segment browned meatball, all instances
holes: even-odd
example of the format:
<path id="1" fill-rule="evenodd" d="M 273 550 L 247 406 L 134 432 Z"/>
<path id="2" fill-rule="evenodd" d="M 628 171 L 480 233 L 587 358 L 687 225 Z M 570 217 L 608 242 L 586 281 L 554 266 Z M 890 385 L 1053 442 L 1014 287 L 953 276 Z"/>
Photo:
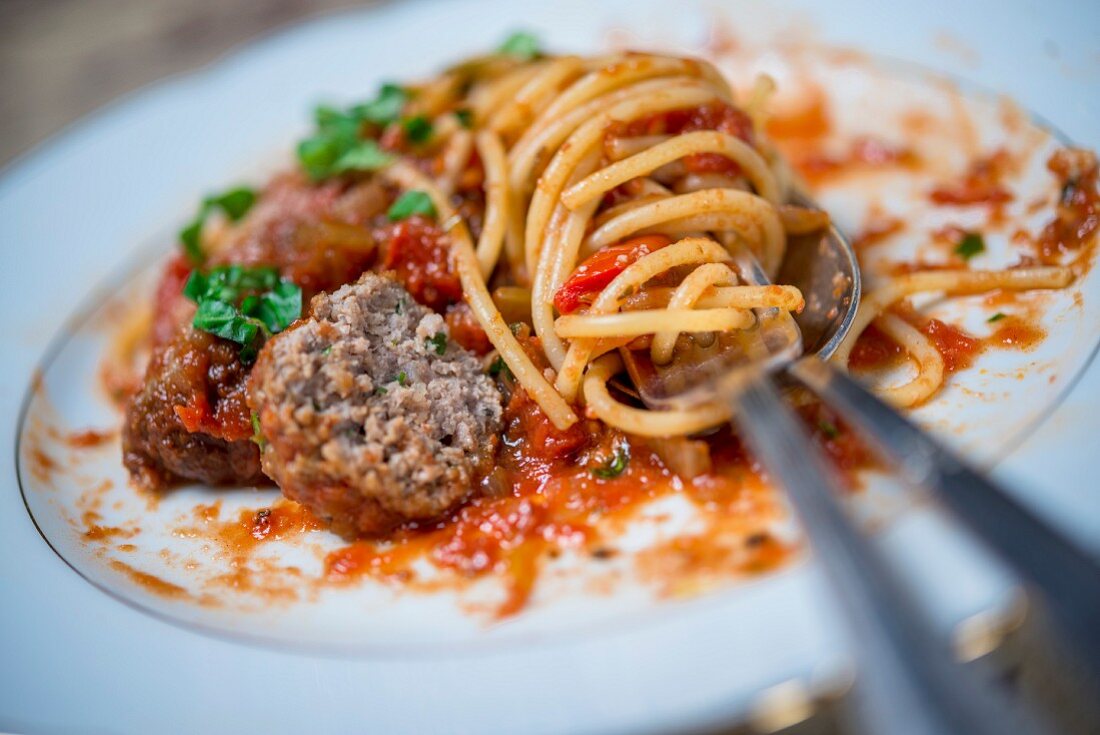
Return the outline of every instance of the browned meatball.
<path id="1" fill-rule="evenodd" d="M 149 364 L 141 390 L 132 397 L 127 407 L 122 439 L 124 463 L 137 483 L 156 490 L 181 478 L 212 484 L 255 484 L 268 482 L 261 472 L 258 448 L 253 441 L 245 397 L 247 369 L 238 358 L 239 346 L 186 326 L 181 328 L 170 342 L 157 350 Z"/>
<path id="2" fill-rule="evenodd" d="M 501 427 L 501 396 L 475 356 L 448 339 L 444 318 L 416 303 L 406 290 L 389 278 L 367 273 L 356 283 L 312 299 L 310 317 L 269 341 L 261 352 L 250 381 L 249 402 L 258 415 L 266 446 L 262 453 L 263 468 L 289 498 L 302 503 L 344 536 L 382 533 L 403 522 L 434 519 L 468 498 L 493 462 Z"/>

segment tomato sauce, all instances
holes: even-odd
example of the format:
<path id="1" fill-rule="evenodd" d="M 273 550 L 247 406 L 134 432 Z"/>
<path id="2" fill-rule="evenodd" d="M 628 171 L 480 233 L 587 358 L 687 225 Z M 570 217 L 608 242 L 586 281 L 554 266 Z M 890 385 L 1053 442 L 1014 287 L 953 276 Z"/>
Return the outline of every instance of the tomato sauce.
<path id="1" fill-rule="evenodd" d="M 696 131 L 713 130 L 739 138 L 751 145 L 754 140 L 753 122 L 745 112 L 728 104 L 718 102 L 680 110 L 673 110 L 639 118 L 626 123 L 615 122 L 608 129 L 608 137 L 630 137 L 660 135 L 674 135 Z M 741 171 L 736 163 L 717 153 L 697 153 L 683 158 L 685 168 L 691 173 L 717 173 L 735 175 Z"/>
<path id="2" fill-rule="evenodd" d="M 383 237 L 386 244 L 381 265 L 383 269 L 393 271 L 395 275 L 418 302 L 442 313 L 448 306 L 461 300 L 463 294 L 460 281 L 450 264 L 450 240 L 437 224 L 420 215 L 415 215 L 386 227 Z"/>
<path id="3" fill-rule="evenodd" d="M 930 339 L 943 358 L 945 371 L 950 374 L 969 368 L 986 349 L 1002 349 L 1031 350 L 1045 338 L 1046 333 L 1040 326 L 1020 316 L 1000 314 L 993 323 L 993 330 L 987 337 L 975 337 L 959 327 L 935 318 L 927 318 L 909 309 L 895 307 L 894 312 L 917 328 Z M 854 372 L 871 372 L 896 367 L 906 359 L 906 351 L 872 324 L 860 335 L 850 355 L 849 366 Z"/>
<path id="4" fill-rule="evenodd" d="M 853 140 L 846 151 L 840 155 L 818 152 L 811 152 L 795 158 L 794 165 L 808 183 L 815 184 L 853 172 L 866 170 L 900 166 L 913 168 L 918 165 L 919 159 L 911 149 L 893 145 L 871 137 L 862 136 Z"/>
<path id="5" fill-rule="evenodd" d="M 1012 161 L 1007 151 L 999 150 L 988 156 L 981 157 L 973 161 L 967 171 L 960 180 L 935 187 L 929 194 L 930 201 L 939 205 L 965 206 L 976 205 L 994 205 L 1003 204 L 1013 200 L 1013 195 L 1002 183 L 1002 178 L 1011 171 Z"/>
<path id="6" fill-rule="evenodd" d="M 1100 224 L 1100 189 L 1098 185 L 1098 165 L 1096 157 L 1092 152 L 1076 149 L 1065 149 L 1055 153 L 1047 163 L 1047 167 L 1057 178 L 1062 188 L 1059 197 L 1055 216 L 1042 230 L 1036 242 L 1038 255 L 1042 262 L 1049 264 L 1058 263 L 1065 253 L 1079 250 L 1087 244 L 1094 241 Z"/>

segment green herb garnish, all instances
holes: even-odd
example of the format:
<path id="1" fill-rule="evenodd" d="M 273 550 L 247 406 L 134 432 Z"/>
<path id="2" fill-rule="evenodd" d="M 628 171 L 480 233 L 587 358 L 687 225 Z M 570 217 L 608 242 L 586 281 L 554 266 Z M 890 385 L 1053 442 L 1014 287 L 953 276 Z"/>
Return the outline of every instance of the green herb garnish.
<path id="1" fill-rule="evenodd" d="M 343 110 L 325 106 L 318 106 L 313 113 L 317 130 L 312 136 L 301 141 L 297 150 L 299 161 L 312 179 L 318 180 L 353 171 L 376 171 L 392 162 L 392 156 L 381 150 L 375 140 L 363 137 L 365 124 L 384 126 L 398 120 L 407 98 L 405 91 L 396 85 L 388 84 L 383 86 L 378 96 L 372 101 Z"/>
<path id="2" fill-rule="evenodd" d="M 333 346 L 329 345 L 322 350 L 321 355 L 326 357 L 330 355 L 331 354 L 333 350 Z"/>
<path id="3" fill-rule="evenodd" d="M 1007 315 L 1001 312 L 998 312 L 993 315 L 987 319 L 987 323 L 994 323 L 1006 318 Z"/>
<path id="4" fill-rule="evenodd" d="M 201 235 L 204 224 L 211 213 L 216 210 L 221 210 L 230 221 L 239 221 L 255 203 L 256 195 L 255 191 L 246 187 L 238 187 L 216 195 L 209 196 L 203 199 L 199 210 L 194 219 L 181 229 L 179 236 L 185 253 L 193 264 L 200 265 L 206 259 L 201 247 Z"/>
<path id="5" fill-rule="evenodd" d="M 828 439 L 834 439 L 838 437 L 840 433 L 837 427 L 832 423 L 826 420 L 822 420 L 818 422 L 818 427 Z"/>
<path id="6" fill-rule="evenodd" d="M 468 108 L 462 108 L 454 111 L 454 114 L 461 126 L 466 129 L 472 129 L 474 122 L 473 111 Z"/>
<path id="7" fill-rule="evenodd" d="M 506 362 L 499 356 L 497 356 L 490 365 L 488 370 L 488 374 L 495 377 L 499 375 L 509 380 L 513 379 L 512 373 Z"/>
<path id="8" fill-rule="evenodd" d="M 253 432 L 252 441 L 258 445 L 261 451 L 266 447 L 266 439 L 263 435 L 258 415 L 255 411 L 252 411 L 250 416 Z"/>
<path id="9" fill-rule="evenodd" d="M 539 40 L 534 34 L 524 31 L 520 31 L 512 34 L 506 39 L 498 49 L 498 53 L 510 56 L 520 60 L 527 61 L 537 58 L 541 53 Z"/>
<path id="10" fill-rule="evenodd" d="M 447 346 L 447 335 L 443 332 L 438 332 L 426 340 L 428 347 L 434 349 L 437 355 L 442 356 L 445 354 Z"/>
<path id="11" fill-rule="evenodd" d="M 384 386 L 377 386 L 375 390 L 375 394 L 378 395 L 384 395 L 389 392 L 388 391 Z"/>
<path id="12" fill-rule="evenodd" d="M 419 115 L 402 121 L 402 127 L 405 133 L 406 138 L 411 142 L 419 144 L 427 142 L 431 137 L 433 133 L 433 126 L 430 120 L 424 115 Z"/>
<path id="13" fill-rule="evenodd" d="M 192 324 L 196 328 L 242 345 L 240 357 L 246 364 L 253 359 L 258 349 L 260 340 L 284 330 L 301 315 L 302 301 L 301 289 L 295 283 L 280 280 L 276 268 L 230 265 L 216 268 L 207 273 L 193 271 L 183 289 L 184 295 L 198 305 Z"/>
<path id="14" fill-rule="evenodd" d="M 985 244 L 981 233 L 967 232 L 953 251 L 965 260 L 968 260 L 977 255 L 985 251 Z"/>
<path id="15" fill-rule="evenodd" d="M 369 102 L 354 106 L 349 111 L 358 118 L 382 126 L 394 122 L 399 118 L 402 110 L 409 96 L 406 90 L 401 86 L 391 83 L 385 83 L 381 88 L 377 97 Z"/>
<path id="16" fill-rule="evenodd" d="M 630 460 L 629 447 L 625 444 L 621 444 L 616 447 L 614 455 L 605 465 L 593 468 L 590 470 L 593 475 L 600 479 L 612 479 L 618 477 L 624 472 L 628 465 Z"/>
<path id="17" fill-rule="evenodd" d="M 387 211 L 387 216 L 390 221 L 398 221 L 419 214 L 434 218 L 436 214 L 436 210 L 428 194 L 418 190 L 411 190 L 402 194 Z"/>
<path id="18" fill-rule="evenodd" d="M 405 371 L 400 371 L 395 379 L 396 382 L 401 386 L 405 386 L 408 384 L 408 380 L 407 375 Z"/>

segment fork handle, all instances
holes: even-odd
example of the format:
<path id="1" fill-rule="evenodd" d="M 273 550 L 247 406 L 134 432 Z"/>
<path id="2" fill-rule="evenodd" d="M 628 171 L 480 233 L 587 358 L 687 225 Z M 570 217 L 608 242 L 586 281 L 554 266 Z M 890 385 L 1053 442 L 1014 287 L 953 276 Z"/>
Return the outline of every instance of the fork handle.
<path id="1" fill-rule="evenodd" d="M 854 691 L 857 715 L 866 732 L 899 735 L 1021 735 L 1041 732 L 1027 712 L 1021 711 L 987 683 L 967 674 L 953 657 L 945 637 L 937 634 L 912 601 L 911 596 L 889 570 L 879 549 L 860 532 L 839 503 L 840 491 L 834 476 L 766 377 L 752 381 L 731 398 L 734 415 L 753 453 L 790 497 L 819 562 L 824 568 L 846 616 L 857 673 Z"/>
<path id="2" fill-rule="evenodd" d="M 1067 649 L 1076 653 L 1094 681 L 1100 682 L 1100 566 L 1098 562 L 988 479 L 968 467 L 962 460 L 852 379 L 816 357 L 806 357 L 791 365 L 788 372 L 833 406 L 860 431 L 874 447 L 893 462 L 907 481 L 934 491 L 936 497 L 1010 565 L 1028 583 L 1042 594 L 1049 614 L 1064 637 Z"/>

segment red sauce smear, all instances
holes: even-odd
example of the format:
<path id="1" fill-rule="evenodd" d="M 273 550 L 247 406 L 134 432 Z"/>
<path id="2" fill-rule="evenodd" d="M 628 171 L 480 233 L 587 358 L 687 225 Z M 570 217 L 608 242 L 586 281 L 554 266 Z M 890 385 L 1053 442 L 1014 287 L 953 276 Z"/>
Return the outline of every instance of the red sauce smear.
<path id="1" fill-rule="evenodd" d="M 814 152 L 795 158 L 794 165 L 808 183 L 818 184 L 826 180 L 857 171 L 901 166 L 913 168 L 918 165 L 919 159 L 912 150 L 866 136 L 860 136 L 853 140 L 846 151 L 841 155 Z"/>
<path id="2" fill-rule="evenodd" d="M 950 374 L 969 368 L 987 348 L 1002 349 L 1030 350 L 1043 340 L 1047 334 L 1041 327 L 1019 316 L 1008 315 L 997 320 L 992 333 L 984 338 L 974 337 L 959 327 L 934 318 L 926 318 L 911 310 L 902 308 L 892 310 L 916 327 L 931 340 L 944 359 L 945 371 Z M 872 324 L 859 337 L 850 355 L 849 366 L 852 370 L 868 372 L 895 367 L 906 359 L 906 351 Z"/>
<path id="3" fill-rule="evenodd" d="M 1078 250 L 1095 239 L 1096 232 L 1100 225 L 1100 189 L 1098 185 L 1098 163 L 1094 152 L 1077 149 L 1064 149 L 1056 152 L 1048 161 L 1047 167 L 1056 176 L 1062 187 L 1055 216 L 1043 229 L 1037 240 L 1038 255 L 1045 264 L 1057 263 L 1065 253 Z"/>
<path id="4" fill-rule="evenodd" d="M 990 155 L 974 160 L 962 178 L 958 181 L 938 186 L 930 192 L 929 197 L 933 203 L 941 205 L 965 206 L 972 205 L 993 205 L 1006 203 L 1013 199 L 1011 192 L 1001 184 L 1001 179 L 1011 170 L 1012 162 L 1007 150 L 998 150 Z"/>
<path id="5" fill-rule="evenodd" d="M 91 448 L 103 445 L 111 440 L 117 433 L 113 430 L 99 430 L 90 429 L 70 434 L 66 439 L 68 445 L 74 448 Z"/>

